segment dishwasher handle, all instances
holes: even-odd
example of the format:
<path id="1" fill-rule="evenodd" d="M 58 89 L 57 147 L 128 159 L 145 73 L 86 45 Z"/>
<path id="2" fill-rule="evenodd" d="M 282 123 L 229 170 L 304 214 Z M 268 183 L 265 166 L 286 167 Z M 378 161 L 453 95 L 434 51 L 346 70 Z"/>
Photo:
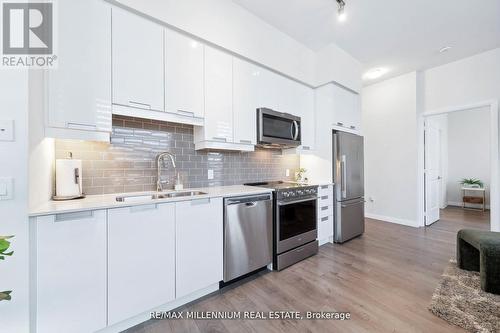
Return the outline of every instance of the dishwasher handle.
<path id="1" fill-rule="evenodd" d="M 230 198 L 226 199 L 226 205 L 246 204 L 246 206 L 252 207 L 258 204 L 257 203 L 257 202 L 262 201 L 269 201 L 272 199 L 271 194 L 265 194 L 267 195 L 253 196 Z"/>

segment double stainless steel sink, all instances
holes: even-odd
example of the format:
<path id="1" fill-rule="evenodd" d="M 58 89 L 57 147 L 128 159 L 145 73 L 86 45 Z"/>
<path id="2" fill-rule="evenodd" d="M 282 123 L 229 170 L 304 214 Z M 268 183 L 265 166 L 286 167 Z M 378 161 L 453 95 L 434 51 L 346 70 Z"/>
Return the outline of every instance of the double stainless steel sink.
<path id="1" fill-rule="evenodd" d="M 176 192 L 154 193 L 148 194 L 128 195 L 115 197 L 117 202 L 133 202 L 153 200 L 162 199 L 174 198 L 179 197 L 190 197 L 209 194 L 208 193 L 199 191 L 185 191 L 181 192 Z"/>

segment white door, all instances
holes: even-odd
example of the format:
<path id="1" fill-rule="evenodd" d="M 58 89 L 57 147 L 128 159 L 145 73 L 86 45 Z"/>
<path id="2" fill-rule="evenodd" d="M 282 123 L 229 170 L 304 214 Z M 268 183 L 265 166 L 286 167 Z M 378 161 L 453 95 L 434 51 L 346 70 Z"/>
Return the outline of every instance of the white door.
<path id="1" fill-rule="evenodd" d="M 199 42 L 177 32 L 167 29 L 165 33 L 165 53 L 166 87 L 166 111 L 188 116 L 204 117 L 204 45 Z"/>
<path id="2" fill-rule="evenodd" d="M 233 127 L 233 79 L 232 56 L 219 50 L 206 46 L 205 51 L 205 140 L 211 141 L 230 142 L 234 142 Z"/>
<path id="3" fill-rule="evenodd" d="M 36 218 L 36 259 L 37 263 L 36 272 L 36 332 L 41 333 L 64 332 L 85 333 L 97 331 L 106 327 L 106 210 L 79 212 Z"/>
<path id="4" fill-rule="evenodd" d="M 112 14 L 112 35 L 113 103 L 126 106 L 159 111 L 164 111 L 164 30 L 162 26 L 119 8 L 113 7 Z"/>
<path id="5" fill-rule="evenodd" d="M 426 225 L 430 225 L 440 219 L 440 191 L 441 187 L 440 166 L 440 133 L 439 129 L 432 121 L 428 119 L 425 125 L 425 209 L 426 213 L 425 217 Z"/>
<path id="6" fill-rule="evenodd" d="M 111 325 L 169 302 L 175 299 L 175 204 L 155 204 L 108 210 L 108 320 Z"/>
<path id="7" fill-rule="evenodd" d="M 176 238 L 176 297 L 180 298 L 217 283 L 223 279 L 223 207 L 222 198 L 215 198 L 180 202 L 176 203 L 176 228 L 175 232 Z"/>

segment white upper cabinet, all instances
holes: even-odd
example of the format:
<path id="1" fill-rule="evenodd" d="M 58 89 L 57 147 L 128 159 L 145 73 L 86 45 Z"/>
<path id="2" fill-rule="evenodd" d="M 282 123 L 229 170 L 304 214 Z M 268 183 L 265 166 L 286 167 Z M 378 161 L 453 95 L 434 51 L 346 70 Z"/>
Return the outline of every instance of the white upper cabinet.
<path id="1" fill-rule="evenodd" d="M 263 78 L 262 69 L 257 66 L 238 58 L 234 58 L 233 67 L 233 90 L 234 112 L 234 141 L 237 143 L 249 144 L 256 145 L 256 137 L 257 109 L 261 107 L 266 107 L 264 89 L 262 85 Z"/>
<path id="2" fill-rule="evenodd" d="M 304 151 L 314 150 L 315 146 L 315 131 L 316 127 L 315 122 L 314 97 L 314 90 L 311 88 L 301 84 L 295 82 L 295 87 L 294 92 L 296 103 L 296 109 L 297 115 L 301 117 L 301 138 L 302 144 L 300 148 Z"/>
<path id="3" fill-rule="evenodd" d="M 334 111 L 334 121 L 333 125 L 343 127 L 349 130 L 356 131 L 360 131 L 361 127 L 361 113 L 359 99 L 359 95 L 344 88 L 332 84 L 333 93 Z"/>
<path id="4" fill-rule="evenodd" d="M 317 88 L 315 92 L 316 114 L 318 126 L 328 124 L 328 126 L 352 132 L 361 132 L 361 119 L 360 96 L 357 94 L 334 84 L 328 84 L 321 87 Z"/>
<path id="5" fill-rule="evenodd" d="M 88 1 L 66 0 L 58 3 L 57 19 L 61 28 L 58 32 L 59 45 L 58 52 L 58 68 L 47 72 L 47 104 L 48 108 L 46 112 L 47 124 L 46 137 L 95 139 L 91 136 L 71 136 L 80 131 L 84 134 L 91 132 L 111 132 L 111 7 L 103 1 L 93 0 Z M 60 129 L 68 129 L 73 131 L 62 131 Z"/>
<path id="6" fill-rule="evenodd" d="M 167 29 L 165 33 L 165 75 L 166 81 L 165 85 L 166 91 L 165 97 L 167 112 L 177 113 L 181 115 L 198 117 L 202 118 L 204 114 L 204 45 L 177 32 Z"/>
<path id="7" fill-rule="evenodd" d="M 215 284 L 222 280 L 223 276 L 223 198 L 213 198 L 180 202 L 176 203 L 176 228 L 175 232 L 176 238 L 176 297 L 180 298 Z"/>
<path id="8" fill-rule="evenodd" d="M 106 211 L 102 211 L 70 213 L 36 218 L 33 222 L 36 230 L 36 332 L 41 333 L 64 332 L 94 332 L 106 327 Z"/>
<path id="9" fill-rule="evenodd" d="M 164 111 L 164 30 L 162 26 L 139 16 L 118 8 L 114 7 L 112 24 L 113 80 L 113 103 L 118 105 L 127 106 L 149 110 Z"/>
<path id="10" fill-rule="evenodd" d="M 175 204 L 148 205 L 113 209 L 108 210 L 108 316 L 109 326 L 169 302 L 175 299 Z"/>
<path id="11" fill-rule="evenodd" d="M 248 150 L 254 150 L 254 146 L 246 143 L 235 142 L 234 136 L 235 134 L 233 123 L 233 57 L 225 52 L 206 46 L 205 47 L 205 73 L 204 77 L 205 87 L 205 121 L 203 127 L 195 127 L 194 133 L 195 149 Z"/>

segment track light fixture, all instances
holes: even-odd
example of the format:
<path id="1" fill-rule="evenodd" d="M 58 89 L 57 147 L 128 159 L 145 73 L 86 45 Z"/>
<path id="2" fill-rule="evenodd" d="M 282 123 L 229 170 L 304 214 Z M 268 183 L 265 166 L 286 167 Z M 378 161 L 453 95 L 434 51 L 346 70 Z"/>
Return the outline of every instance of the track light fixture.
<path id="1" fill-rule="evenodd" d="M 345 6 L 346 4 L 344 0 L 336 0 L 338 5 L 338 20 L 342 22 L 346 20 L 347 16 L 345 12 Z"/>

